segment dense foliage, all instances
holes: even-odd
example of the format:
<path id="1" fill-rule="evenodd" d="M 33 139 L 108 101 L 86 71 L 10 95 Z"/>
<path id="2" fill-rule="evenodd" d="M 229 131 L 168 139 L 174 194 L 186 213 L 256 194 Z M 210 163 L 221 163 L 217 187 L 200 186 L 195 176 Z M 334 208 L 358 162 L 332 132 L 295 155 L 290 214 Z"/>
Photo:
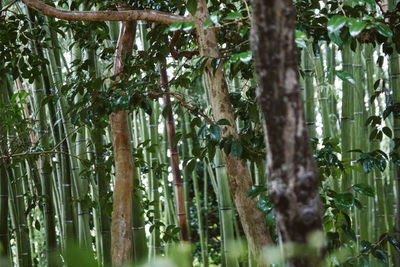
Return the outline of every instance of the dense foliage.
<path id="1" fill-rule="evenodd" d="M 226 75 L 239 137 L 223 135 L 224 126 L 232 126 L 227 119 L 213 120 L 203 75 L 208 58 L 200 56 L 193 22 L 176 22 L 170 25 L 138 21 L 133 55 L 123 55 L 125 64 L 122 75 L 113 74 L 112 69 L 120 22 L 65 21 L 45 16 L 17 1 L 2 1 L 0 26 L 0 256 L 11 266 L 57 266 L 64 262 L 74 266 L 110 265 L 110 231 L 115 171 L 109 115 L 125 109 L 128 113 L 135 172 L 133 199 L 133 262 L 137 264 L 157 259 L 160 266 L 167 266 L 163 260 L 170 259 L 180 266 L 246 266 L 254 260 L 249 255 L 243 229 L 232 200 L 221 151 L 247 162 L 254 185 L 248 191 L 248 197 L 257 199 L 257 208 L 262 211 L 273 241 L 259 260 L 283 266 L 284 257 L 279 248 L 280 242 L 265 172 L 266 152 L 262 117 L 256 102 L 256 82 L 249 40 L 252 10 L 249 1 L 222 1 L 212 0 L 208 2 L 210 15 L 203 26 L 216 31 L 220 57 L 211 60 L 214 73 L 222 66 Z M 400 118 L 399 56 L 400 48 L 400 5 L 395 1 L 336 1 L 296 0 L 295 4 L 297 12 L 296 42 L 301 63 L 300 70 L 307 124 L 320 174 L 320 194 L 322 202 L 324 234 L 311 236 L 308 246 L 284 245 L 285 255 L 313 253 L 315 247 L 326 246 L 325 266 L 400 266 L 400 217 L 399 212 L 400 128 L 396 121 Z M 176 128 L 172 145 L 178 145 L 187 220 L 190 237 L 190 247 L 174 247 L 179 241 L 178 218 L 170 158 L 171 154 L 167 136 L 166 120 L 171 110 Z M 196 13 L 196 1 L 126 1 L 131 9 L 151 9 L 183 15 Z M 61 1 L 50 3 L 64 10 L 116 10 L 116 1 Z M 168 74 L 168 89 L 161 84 L 161 66 L 165 66 Z M 162 100 L 166 95 L 172 99 L 172 105 L 165 105 Z"/>

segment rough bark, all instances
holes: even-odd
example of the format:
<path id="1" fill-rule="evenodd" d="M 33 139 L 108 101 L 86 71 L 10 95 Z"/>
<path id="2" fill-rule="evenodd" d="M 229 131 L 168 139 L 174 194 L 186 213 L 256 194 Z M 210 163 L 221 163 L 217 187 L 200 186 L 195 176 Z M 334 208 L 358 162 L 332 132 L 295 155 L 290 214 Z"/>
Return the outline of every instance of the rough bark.
<path id="1" fill-rule="evenodd" d="M 50 16 L 65 20 L 80 21 L 134 21 L 141 20 L 158 22 L 167 24 L 171 24 L 178 21 L 186 21 L 190 20 L 190 17 L 186 17 L 174 14 L 153 10 L 129 10 L 107 11 L 68 11 L 55 8 L 44 3 L 38 0 L 23 0 L 24 3 L 29 7 L 36 10 L 41 13 Z"/>
<path id="2" fill-rule="evenodd" d="M 177 145 L 173 143 L 173 138 L 175 135 L 175 128 L 173 115 L 171 102 L 169 94 L 165 94 L 163 98 L 166 108 L 168 108 L 167 121 L 167 128 L 168 142 L 171 155 L 170 159 L 171 163 L 172 172 L 175 192 L 177 215 L 178 215 L 178 222 L 180 229 L 180 241 L 189 241 L 189 237 L 187 223 L 185 207 L 185 202 L 184 198 L 181 173 L 179 167 L 179 156 L 178 149 Z M 164 66 L 163 67 L 160 62 L 161 83 L 163 88 L 168 92 L 168 79 L 166 70 Z"/>
<path id="3" fill-rule="evenodd" d="M 215 120 L 227 119 L 232 126 L 222 126 L 223 138 L 232 135 L 234 139 L 238 138 L 233 109 L 230 99 L 225 77 L 221 63 L 215 74 L 211 63 L 211 59 L 220 57 L 214 29 L 204 29 L 203 24 L 205 20 L 209 17 L 209 12 L 205 0 L 198 0 L 197 9 L 195 20 L 199 49 L 200 47 L 200 55 L 209 58 L 204 69 L 204 76 L 212 108 L 212 112 Z M 263 214 L 256 208 L 256 204 L 257 200 L 247 197 L 247 191 L 252 185 L 252 180 L 246 162 L 242 159 L 233 157 L 232 155 L 223 153 L 223 156 L 226 167 L 231 193 L 237 210 L 248 242 L 253 252 L 257 253 L 266 245 L 271 244 L 271 240 Z"/>
<path id="4" fill-rule="evenodd" d="M 131 147 L 131 143 L 128 125 L 128 119 L 126 111 L 121 110 L 117 113 L 112 113 L 110 116 L 115 162 L 115 183 L 113 197 L 113 208 L 111 232 L 111 254 L 113 266 L 121 266 L 131 260 L 132 254 L 132 196 L 134 172 L 134 165 Z M 124 66 L 123 55 L 131 53 L 135 34 L 136 22 L 122 22 L 116 52 L 113 71 L 119 81 Z"/>
<path id="5" fill-rule="evenodd" d="M 318 170 L 313 158 L 304 118 L 304 111 L 298 74 L 297 49 L 294 42 L 295 22 L 295 10 L 291 0 L 271 1 L 253 0 L 252 50 L 256 66 L 256 72 L 259 86 L 257 90 L 257 99 L 265 121 L 265 138 L 267 146 L 267 165 L 269 181 L 269 193 L 273 202 L 278 228 L 283 243 L 292 242 L 303 244 L 301 253 L 306 256 L 304 243 L 312 232 L 322 230 L 321 207 L 318 191 Z M 315 251 L 307 257 L 292 257 L 289 261 L 291 266 L 318 266 L 321 251 Z"/>

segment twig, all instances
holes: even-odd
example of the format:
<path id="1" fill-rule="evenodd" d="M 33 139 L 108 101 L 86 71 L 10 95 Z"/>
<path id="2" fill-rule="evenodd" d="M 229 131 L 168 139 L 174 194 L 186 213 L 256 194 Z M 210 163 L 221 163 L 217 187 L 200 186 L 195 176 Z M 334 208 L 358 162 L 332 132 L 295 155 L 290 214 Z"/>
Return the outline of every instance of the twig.
<path id="1" fill-rule="evenodd" d="M 15 0 L 13 1 L 1 10 L 0 13 L 6 12 L 12 5 L 19 1 L 20 0 Z"/>

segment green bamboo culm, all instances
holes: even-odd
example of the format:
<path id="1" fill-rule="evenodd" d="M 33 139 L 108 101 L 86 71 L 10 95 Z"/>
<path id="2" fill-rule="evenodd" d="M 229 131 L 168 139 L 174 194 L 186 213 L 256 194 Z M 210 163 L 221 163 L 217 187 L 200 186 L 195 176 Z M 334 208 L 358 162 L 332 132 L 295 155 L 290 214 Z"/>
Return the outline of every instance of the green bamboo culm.
<path id="1" fill-rule="evenodd" d="M 376 100 L 371 101 L 371 97 L 375 94 L 374 83 L 374 69 L 373 54 L 374 50 L 372 44 L 364 45 L 364 53 L 366 76 L 366 82 L 367 92 L 370 100 L 369 104 L 368 117 L 376 115 Z M 374 198 L 369 198 L 368 208 L 367 213 L 368 215 L 367 220 L 371 222 L 375 222 L 376 215 L 374 211 L 375 211 L 376 207 Z M 375 177 L 381 176 L 381 172 L 375 169 L 368 177 L 368 182 L 367 180 L 368 185 L 374 187 L 375 181 Z M 380 142 L 375 139 L 370 142 L 369 147 L 369 151 L 373 151 L 380 148 Z M 375 229 L 376 227 L 374 223 L 375 228 L 369 229 L 368 238 L 370 240 L 374 240 L 377 238 L 375 234 Z M 369 136 L 368 129 L 367 130 L 367 136 Z"/>
<path id="2" fill-rule="evenodd" d="M 327 85 L 329 89 L 328 92 L 329 114 L 329 118 L 330 120 L 332 137 L 337 137 L 339 131 L 338 124 L 338 120 L 339 116 L 337 106 L 337 98 L 336 91 L 332 88 L 335 88 L 336 66 L 336 46 L 332 44 L 330 45 L 326 44 L 326 51 L 327 73 Z"/>
<path id="3" fill-rule="evenodd" d="M 9 264 L 10 253 L 9 246 L 9 230 L 8 224 L 9 216 L 8 201 L 9 197 L 8 190 L 8 180 L 6 168 L 7 168 L 7 163 L 6 159 L 1 158 L 0 161 L 0 261 L 4 262 L 4 264 Z M 0 106 L 6 106 L 7 80 L 9 79 L 4 75 L 0 75 Z M 0 154 L 5 155 L 7 150 L 7 144 L 5 140 L 7 140 L 7 131 L 1 123 L 0 128 Z"/>
<path id="4" fill-rule="evenodd" d="M 353 85 L 346 81 L 343 81 L 342 86 L 342 105 L 341 124 L 342 156 L 344 160 L 350 163 L 351 159 L 351 153 L 349 152 L 352 148 L 352 142 L 353 136 L 352 131 L 353 113 Z M 346 44 L 342 51 L 342 60 L 343 70 L 352 75 L 352 52 L 350 48 L 350 44 Z M 344 172 L 342 178 L 342 183 L 341 185 L 342 191 L 348 191 L 352 183 L 352 175 L 351 171 L 348 172 Z"/>
<path id="5" fill-rule="evenodd" d="M 134 214 L 132 223 L 133 245 L 133 262 L 137 264 L 143 262 L 147 260 L 148 254 L 148 249 L 145 228 L 144 209 L 142 201 L 143 197 L 142 191 L 140 189 L 142 185 L 141 181 L 141 177 L 139 168 L 136 168 L 136 172 L 134 178 L 133 186 L 132 205 L 132 214 Z M 137 121 L 136 114 L 135 112 L 133 115 L 133 122 L 135 131 L 134 136 L 135 137 L 130 139 L 135 141 L 133 147 L 137 147 L 139 143 L 139 136 L 138 132 L 139 128 Z"/>
<path id="6" fill-rule="evenodd" d="M 314 81 L 314 76 L 313 55 L 312 40 L 307 40 L 307 45 L 303 52 L 303 61 L 304 83 L 304 96 L 305 106 L 304 104 L 305 110 L 305 118 L 308 131 L 308 137 L 312 138 L 316 137 L 316 131 L 315 112 Z"/>
<path id="7" fill-rule="evenodd" d="M 400 75 L 399 56 L 398 52 L 394 49 L 393 53 L 389 57 L 390 79 L 393 97 L 393 106 L 400 105 Z M 397 240 L 400 240 L 400 176 L 400 167 L 398 164 L 394 164 L 394 183 L 396 190 L 397 194 L 395 197 L 395 202 L 396 212 L 395 216 L 396 220 L 395 222 L 394 229 L 396 233 Z M 400 114 L 396 112 L 393 112 L 393 125 L 394 135 L 393 133 L 394 140 L 399 140 L 400 136 Z M 393 10 L 396 6 L 398 0 L 388 0 L 388 6 L 389 10 Z M 400 160 L 400 148 L 395 149 L 392 154 L 396 156 L 395 160 L 397 161 Z M 397 250 L 397 257 L 395 257 L 396 263 L 398 265 L 400 265 L 400 252 Z"/>
<path id="8" fill-rule="evenodd" d="M 366 109 L 364 101 L 365 94 L 365 90 L 363 84 L 365 71 L 363 70 L 361 50 L 362 48 L 361 44 L 357 44 L 354 60 L 353 69 L 354 67 L 354 78 L 355 82 L 354 93 L 354 119 L 355 123 L 354 128 L 354 136 L 356 136 L 354 145 L 354 149 L 359 149 L 362 151 L 368 151 L 368 145 L 366 141 L 368 137 L 366 131 L 365 123 L 366 117 Z M 369 228 L 368 224 L 362 223 L 368 220 L 368 214 L 367 210 L 369 210 L 368 201 L 368 197 L 363 195 L 360 196 L 360 201 L 364 208 L 364 212 L 359 209 L 356 210 L 356 216 L 359 226 L 360 232 L 360 236 L 361 240 L 368 240 Z M 364 178 L 366 174 L 358 172 L 354 172 L 354 183 L 360 184 L 366 182 Z"/>

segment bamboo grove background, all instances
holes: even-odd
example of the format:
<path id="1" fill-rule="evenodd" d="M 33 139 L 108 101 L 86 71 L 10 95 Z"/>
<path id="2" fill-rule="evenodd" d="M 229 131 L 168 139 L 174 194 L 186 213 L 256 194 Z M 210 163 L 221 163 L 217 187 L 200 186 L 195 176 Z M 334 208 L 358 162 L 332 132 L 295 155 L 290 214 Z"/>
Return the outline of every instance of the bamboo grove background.
<path id="1" fill-rule="evenodd" d="M 1 61 L 0 66 L 0 238 L 1 266 L 59 266 L 67 263 L 71 266 L 85 262 L 84 266 L 102 266 L 110 263 L 112 197 L 114 185 L 114 163 L 108 114 L 120 108 L 129 110 L 129 123 L 136 170 L 132 199 L 133 227 L 133 263 L 140 264 L 160 258 L 169 259 L 179 266 L 254 266 L 254 259 L 249 255 L 242 228 L 232 200 L 220 147 L 226 152 L 246 159 L 254 185 L 248 192 L 249 197 L 258 199 L 257 207 L 264 213 L 274 243 L 263 254 L 271 262 L 281 262 L 273 210 L 268 197 L 262 122 L 255 100 L 256 85 L 248 39 L 250 23 L 247 2 L 241 1 L 210 6 L 211 19 L 208 23 L 222 32 L 219 37 L 224 55 L 224 62 L 213 61 L 214 66 L 224 64 L 240 139 L 222 141 L 220 125 L 230 123 L 223 120 L 213 123 L 209 101 L 202 74 L 204 59 L 196 54 L 191 24 L 158 25 L 137 21 L 133 56 L 125 58 L 132 79 L 119 85 L 115 91 L 109 89 L 114 77 L 111 70 L 119 29 L 119 22 L 66 22 L 42 15 L 21 4 L 3 1 L 4 16 L 0 22 Z M 351 41 L 346 45 L 321 40 L 306 31 L 299 22 L 296 38 L 301 60 L 300 70 L 308 135 L 313 139 L 314 156 L 320 169 L 320 192 L 324 208 L 324 224 L 328 252 L 326 266 L 399 266 L 399 180 L 398 176 L 400 136 L 398 103 L 400 99 L 399 58 L 396 49 L 389 56 L 380 44 Z M 328 20 L 328 32 L 333 36 L 344 27 L 349 27 L 350 36 L 357 36 L 366 26 L 343 21 L 338 18 Z M 383 16 L 374 1 L 361 1 L 363 6 L 378 16 Z M 315 5 L 297 3 L 298 12 L 314 12 Z M 85 10 L 103 7 L 81 3 L 73 8 Z M 377 26 L 379 33 L 386 37 L 392 37 L 390 29 Z M 382 8 L 395 9 L 396 1 L 389 1 L 386 6 Z M 180 49 L 190 55 L 185 57 L 174 56 Z M 165 9 L 167 4 L 160 1 L 159 6 Z M 180 240 L 186 245 L 178 246 Z"/>

